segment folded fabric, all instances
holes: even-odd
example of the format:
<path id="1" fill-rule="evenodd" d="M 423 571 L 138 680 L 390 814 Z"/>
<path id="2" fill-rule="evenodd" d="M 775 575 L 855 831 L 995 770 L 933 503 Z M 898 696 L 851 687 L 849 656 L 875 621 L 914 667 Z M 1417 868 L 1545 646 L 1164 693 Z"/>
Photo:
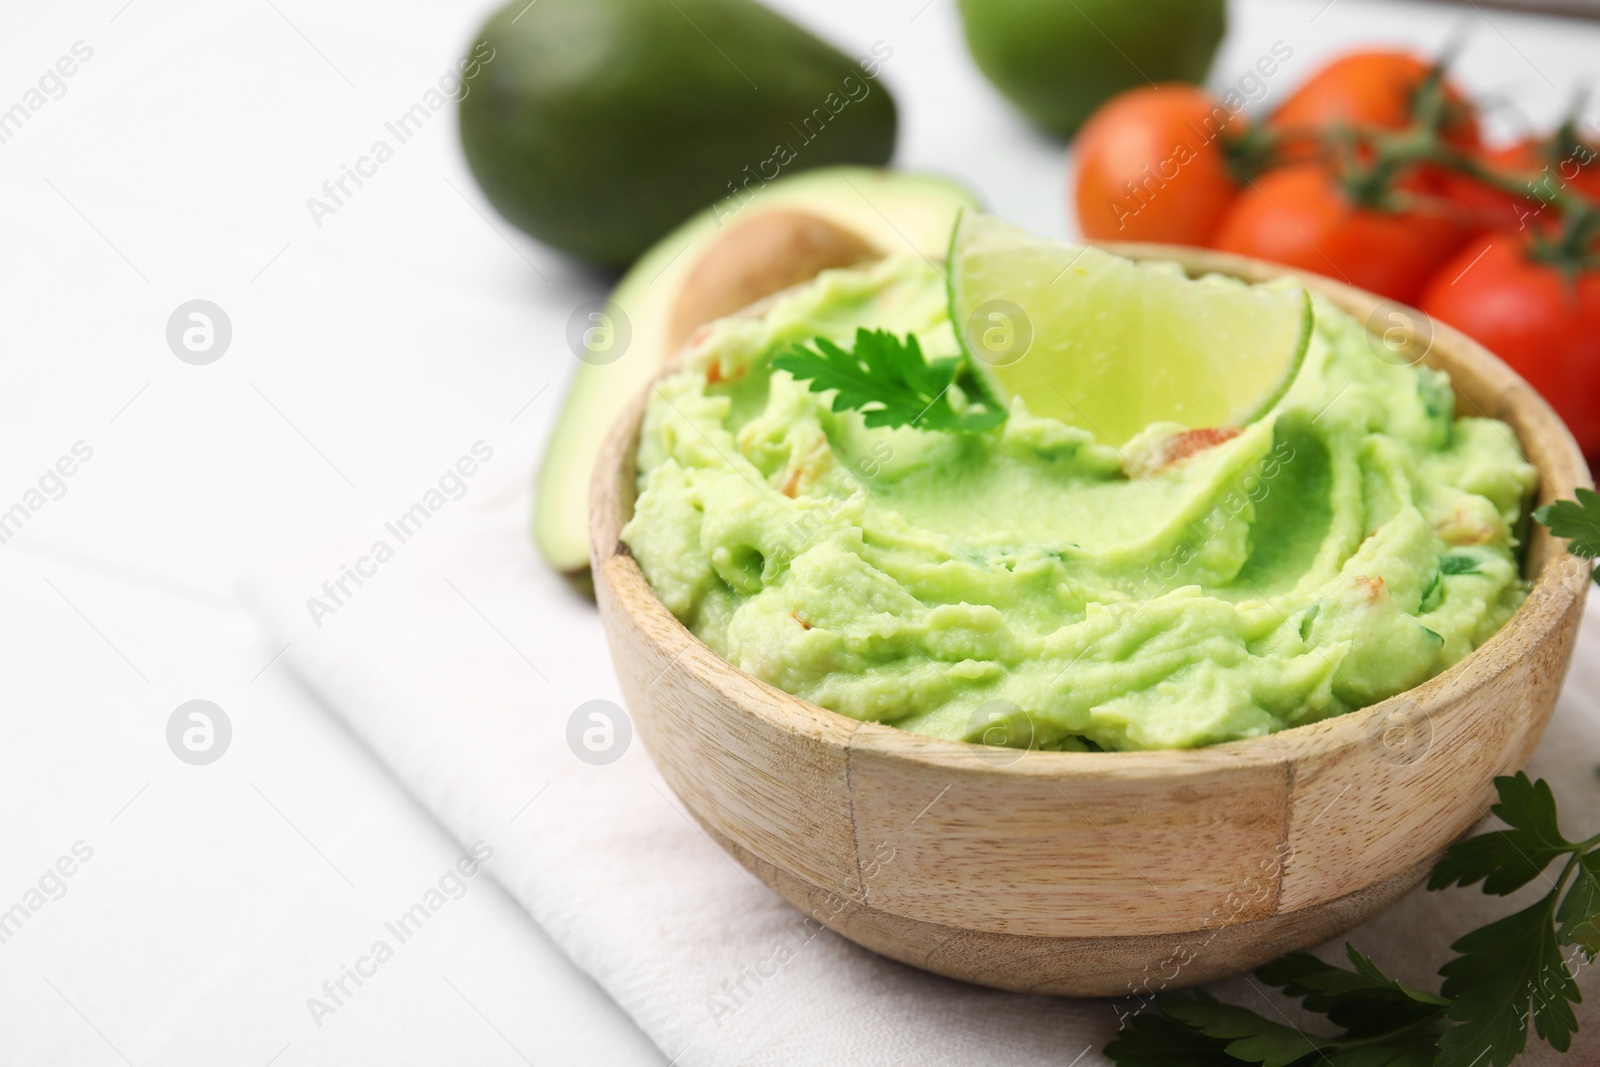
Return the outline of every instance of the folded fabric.
<path id="1" fill-rule="evenodd" d="M 245 576 L 244 591 L 295 670 L 463 844 L 483 840 L 496 850 L 486 868 L 582 968 L 598 980 L 676 1065 L 702 1065 L 1107 1064 L 1100 1051 L 1119 1025 L 1112 1003 L 1002 993 L 949 980 L 873 955 L 804 918 L 712 845 L 665 786 L 635 737 L 615 762 L 591 764 L 569 740 L 569 719 L 588 700 L 621 701 L 594 604 L 539 562 L 527 537 L 529 457 L 502 447 L 471 476 L 430 489 L 352 534 L 264 562 Z M 1588 619 L 1557 714 L 1530 771 L 1550 779 L 1573 832 L 1593 833 L 1600 804 L 1600 626 Z M 1403 980 L 1432 989 L 1454 938 L 1517 904 L 1468 890 L 1428 893 L 1420 889 L 1349 937 Z M 1600 1050 L 1600 986 L 1586 967 L 1576 1049 Z M 1243 978 L 1214 988 L 1219 996 L 1268 1012 L 1259 984 Z M 1527 1063 L 1564 1062 L 1532 1038 Z"/>

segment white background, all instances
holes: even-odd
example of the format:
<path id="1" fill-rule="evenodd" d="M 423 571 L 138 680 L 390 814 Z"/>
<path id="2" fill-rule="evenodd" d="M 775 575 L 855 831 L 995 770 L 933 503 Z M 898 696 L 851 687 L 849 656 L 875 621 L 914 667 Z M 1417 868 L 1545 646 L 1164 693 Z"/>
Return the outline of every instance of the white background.
<path id="1" fill-rule="evenodd" d="M 413 903 L 462 852 L 288 672 L 232 590 L 247 559 L 412 501 L 479 438 L 530 471 L 574 363 L 561 338 L 572 307 L 603 292 L 606 280 L 514 233 L 480 198 L 456 150 L 453 113 L 441 112 L 319 229 L 305 206 L 450 67 L 486 13 L 477 3 L 109 0 L 11 6 L 0 39 L 0 111 L 82 40 L 94 53 L 0 151 L 1 511 L 80 439 L 94 455 L 0 552 L 0 910 L 10 905 L 80 839 L 94 855 L 0 952 L 0 1064 L 209 1064 L 212 1043 L 259 1050 L 250 1064 L 665 1062 L 627 1017 L 565 959 L 492 882 L 478 877 L 328 1026 L 314 1025 L 304 1003 L 362 949 L 367 930 Z M 969 63 L 951 0 L 790 1 L 778 5 L 854 54 L 883 39 L 895 49 L 882 75 L 900 103 L 899 164 L 963 178 L 998 212 L 1042 232 L 1070 236 L 1066 152 L 1027 130 Z M 1501 102 L 1489 125 L 1502 133 L 1554 120 L 1600 48 L 1600 26 L 1450 6 L 1269 0 L 1238 4 L 1211 81 L 1226 88 L 1278 39 L 1295 55 L 1269 83 L 1268 106 L 1339 46 L 1378 38 L 1434 49 L 1463 32 L 1462 79 Z M 193 768 L 167 750 L 164 726 L 176 705 L 197 697 L 226 708 L 235 737 L 220 763 Z M 232 347 L 209 367 L 180 363 L 164 341 L 168 315 L 194 297 L 217 302 L 232 320 Z M 560 595 L 527 610 L 561 614 L 602 640 L 590 604 Z"/>

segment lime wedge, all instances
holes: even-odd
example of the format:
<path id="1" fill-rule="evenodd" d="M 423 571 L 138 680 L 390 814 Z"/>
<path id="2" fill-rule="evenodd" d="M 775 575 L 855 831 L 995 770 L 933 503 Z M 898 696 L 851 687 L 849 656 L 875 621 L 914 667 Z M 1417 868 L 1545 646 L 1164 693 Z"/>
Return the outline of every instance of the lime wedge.
<path id="1" fill-rule="evenodd" d="M 1117 447 L 1155 421 L 1171 421 L 1190 429 L 1246 425 L 1268 412 L 1286 392 L 1304 360 L 1312 332 L 1311 302 L 1304 289 L 1251 286 L 1219 279 L 1189 279 L 1175 263 L 1131 261 L 1097 248 L 1039 238 L 987 214 L 964 213 L 953 230 L 949 261 L 949 308 L 954 329 L 979 376 L 1002 403 L 1021 396 L 1029 411 L 1084 428 Z"/>

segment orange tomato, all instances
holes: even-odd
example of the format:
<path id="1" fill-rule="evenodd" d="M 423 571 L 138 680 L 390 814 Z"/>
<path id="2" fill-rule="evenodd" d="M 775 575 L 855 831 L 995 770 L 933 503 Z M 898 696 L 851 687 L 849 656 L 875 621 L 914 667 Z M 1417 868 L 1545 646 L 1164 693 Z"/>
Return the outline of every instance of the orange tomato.
<path id="1" fill-rule="evenodd" d="M 1119 95 L 1095 112 L 1078 135 L 1075 146 L 1078 161 L 1075 200 L 1080 229 L 1088 239 L 1205 244 L 1238 190 L 1223 151 L 1223 141 L 1244 131 L 1244 119 L 1198 87 L 1170 84 L 1136 89 Z"/>

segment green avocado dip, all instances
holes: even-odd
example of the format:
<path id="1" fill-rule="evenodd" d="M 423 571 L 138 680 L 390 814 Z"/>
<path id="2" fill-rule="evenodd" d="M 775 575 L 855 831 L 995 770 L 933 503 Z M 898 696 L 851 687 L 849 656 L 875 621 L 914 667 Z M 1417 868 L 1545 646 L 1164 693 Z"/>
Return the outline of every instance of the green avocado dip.
<path id="1" fill-rule="evenodd" d="M 1116 449 L 1063 422 L 1029 415 L 1020 399 L 997 430 L 967 434 L 868 426 L 769 362 L 782 349 L 820 336 L 847 345 L 859 326 L 915 335 L 929 360 L 960 353 L 937 268 L 910 255 L 823 274 L 754 317 L 723 320 L 704 330 L 650 396 L 638 452 L 639 499 L 622 536 L 660 600 L 700 639 L 739 669 L 837 713 L 936 737 L 1075 751 L 1183 748 L 1264 735 L 1369 705 L 1424 681 L 1464 657 L 1502 626 L 1525 597 L 1516 535 L 1536 479 L 1507 424 L 1456 414 L 1446 375 L 1402 362 L 1347 314 L 1316 298 L 1312 341 L 1292 387 L 1268 414 L 1242 429 L 1191 430 L 1158 423 Z"/>

